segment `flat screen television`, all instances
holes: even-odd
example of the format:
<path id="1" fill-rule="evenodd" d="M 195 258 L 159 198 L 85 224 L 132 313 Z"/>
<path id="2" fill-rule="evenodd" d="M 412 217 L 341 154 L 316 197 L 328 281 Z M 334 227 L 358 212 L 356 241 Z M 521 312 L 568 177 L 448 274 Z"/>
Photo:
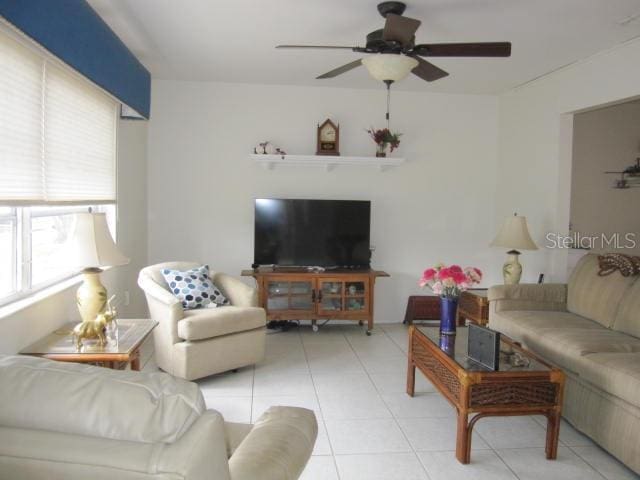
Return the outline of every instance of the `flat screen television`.
<path id="1" fill-rule="evenodd" d="M 362 269 L 370 267 L 370 201 L 281 199 L 255 199 L 254 265 L 299 266 L 317 266 L 327 268 L 351 268 Z"/>

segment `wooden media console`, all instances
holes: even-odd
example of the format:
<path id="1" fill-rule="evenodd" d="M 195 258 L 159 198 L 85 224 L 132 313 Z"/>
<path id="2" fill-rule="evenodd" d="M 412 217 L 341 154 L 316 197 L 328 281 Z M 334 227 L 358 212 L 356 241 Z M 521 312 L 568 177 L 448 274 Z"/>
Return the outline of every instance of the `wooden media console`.
<path id="1" fill-rule="evenodd" d="M 242 276 L 254 277 L 258 286 L 260 305 L 266 310 L 268 320 L 311 320 L 314 331 L 318 331 L 317 320 L 325 320 L 335 319 L 356 321 L 361 325 L 367 322 L 367 335 L 370 335 L 374 325 L 373 317 L 374 305 L 374 287 L 377 277 L 390 277 L 386 272 L 375 270 L 353 270 L 347 269 L 319 271 L 309 271 L 304 268 L 264 268 L 242 271 Z"/>

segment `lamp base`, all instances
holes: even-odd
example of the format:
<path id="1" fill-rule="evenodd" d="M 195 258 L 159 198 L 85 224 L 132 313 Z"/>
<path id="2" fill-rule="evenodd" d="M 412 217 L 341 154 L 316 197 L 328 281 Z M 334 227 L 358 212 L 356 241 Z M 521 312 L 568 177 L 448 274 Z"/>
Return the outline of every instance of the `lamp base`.
<path id="1" fill-rule="evenodd" d="M 107 305 L 107 291 L 100 281 L 100 275 L 103 271 L 98 268 L 87 268 L 82 271 L 84 280 L 82 285 L 78 288 L 76 296 L 77 304 L 80 315 L 82 319 L 83 323 L 94 321 L 97 315 L 105 312 Z"/>
<path id="2" fill-rule="evenodd" d="M 522 271 L 522 266 L 519 262 L 518 259 L 520 252 L 516 250 L 512 250 L 507 253 L 508 257 L 506 261 L 503 266 L 503 276 L 505 285 L 513 284 L 517 284 L 520 282 Z"/>

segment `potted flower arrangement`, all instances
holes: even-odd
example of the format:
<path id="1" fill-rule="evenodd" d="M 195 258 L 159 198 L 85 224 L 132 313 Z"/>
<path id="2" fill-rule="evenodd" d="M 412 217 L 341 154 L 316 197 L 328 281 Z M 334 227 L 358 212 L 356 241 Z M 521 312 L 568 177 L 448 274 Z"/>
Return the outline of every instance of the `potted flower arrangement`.
<path id="1" fill-rule="evenodd" d="M 441 322 L 440 329 L 443 334 L 455 334 L 456 330 L 456 315 L 458 298 L 462 292 L 470 288 L 475 284 L 479 284 L 482 278 L 482 273 L 478 268 L 472 267 L 468 267 L 464 269 L 457 265 L 452 265 L 448 267 L 441 263 L 432 268 L 429 268 L 424 271 L 419 283 L 421 287 L 429 287 L 441 300 Z"/>
<path id="2" fill-rule="evenodd" d="M 401 133 L 393 133 L 387 128 L 375 130 L 372 126 L 367 132 L 377 145 L 376 156 L 379 157 L 386 157 L 386 150 L 389 146 L 391 152 L 399 146 Z"/>

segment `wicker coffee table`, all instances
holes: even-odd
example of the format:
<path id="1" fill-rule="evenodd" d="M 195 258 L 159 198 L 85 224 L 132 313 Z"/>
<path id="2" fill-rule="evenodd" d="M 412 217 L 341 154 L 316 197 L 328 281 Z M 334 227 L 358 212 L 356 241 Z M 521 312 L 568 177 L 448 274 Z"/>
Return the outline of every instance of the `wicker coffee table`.
<path id="1" fill-rule="evenodd" d="M 457 428 L 456 457 L 463 465 L 470 462 L 472 430 L 477 420 L 489 416 L 545 415 L 548 419 L 545 451 L 547 459 L 555 459 L 557 455 L 558 441 L 564 385 L 564 373 L 521 347 L 505 336 L 501 336 L 501 352 L 499 370 L 493 371 L 467 358 L 467 327 L 458 327 L 458 333 L 452 338 L 440 337 L 438 327 L 421 327 L 411 326 L 409 336 L 409 348 L 407 382 L 407 394 L 414 396 L 416 366 L 457 410 Z"/>

